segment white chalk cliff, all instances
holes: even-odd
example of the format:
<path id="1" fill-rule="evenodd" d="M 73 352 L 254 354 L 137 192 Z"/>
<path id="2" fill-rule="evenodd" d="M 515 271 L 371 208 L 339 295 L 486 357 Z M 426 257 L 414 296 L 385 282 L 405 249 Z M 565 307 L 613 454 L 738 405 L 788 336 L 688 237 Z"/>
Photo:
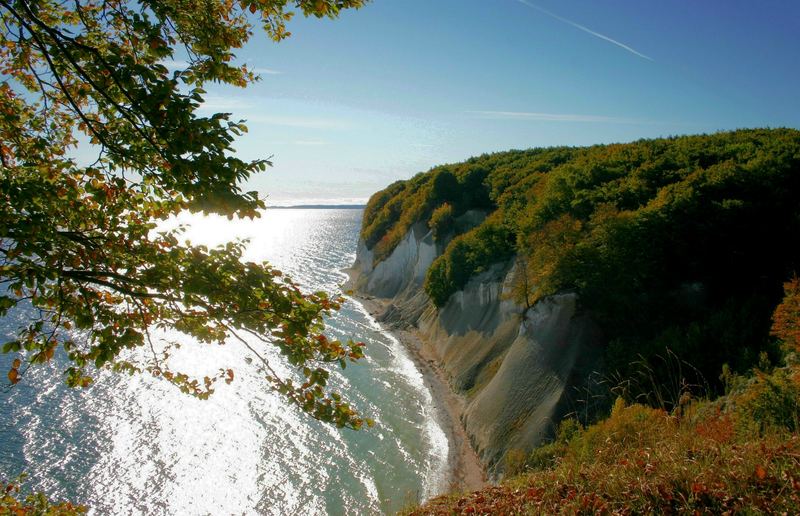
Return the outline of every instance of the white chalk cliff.
<path id="1" fill-rule="evenodd" d="M 360 242 L 353 270 L 353 287 L 362 294 L 391 300 L 386 311 L 380 318 L 384 323 L 416 328 L 421 341 L 438 359 L 449 377 L 454 390 L 464 395 L 467 401 L 463 424 L 474 447 L 493 474 L 502 473 L 505 455 L 511 450 L 529 451 L 551 435 L 560 419 L 575 408 L 576 389 L 597 365 L 600 335 L 588 317 L 578 314 L 576 294 L 566 293 L 548 297 L 528 309 L 515 303 L 510 295 L 511 283 L 515 273 L 515 262 L 499 263 L 471 279 L 462 291 L 455 292 L 443 307 L 437 309 L 429 300 L 423 288 L 426 271 L 444 248 L 447 242 L 436 242 L 425 226 L 420 223 L 412 228 L 387 259 L 375 264 L 373 253 Z"/>

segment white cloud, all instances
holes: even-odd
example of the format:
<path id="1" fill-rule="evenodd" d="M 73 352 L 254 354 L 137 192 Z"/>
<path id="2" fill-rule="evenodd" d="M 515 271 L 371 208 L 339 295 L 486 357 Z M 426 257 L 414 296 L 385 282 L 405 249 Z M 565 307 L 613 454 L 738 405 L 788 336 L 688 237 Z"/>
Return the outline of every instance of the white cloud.
<path id="1" fill-rule="evenodd" d="M 558 15 L 531 2 L 527 0 L 516 0 L 520 3 L 538 11 L 557 20 L 567 24 L 591 35 L 615 45 L 637 56 L 650 61 L 654 61 L 652 58 L 636 50 L 629 46 L 600 33 L 592 30 L 582 25 Z"/>
<path id="2" fill-rule="evenodd" d="M 251 108 L 252 104 L 241 98 L 235 97 L 227 97 L 212 95 L 208 95 L 198 109 L 201 111 L 216 113 L 223 112 L 227 112 L 247 110 Z"/>
<path id="3" fill-rule="evenodd" d="M 345 127 L 346 125 L 342 120 L 335 119 L 293 116 L 261 115 L 256 114 L 254 115 L 244 115 L 248 123 L 258 123 L 268 125 L 313 129 L 340 129 Z"/>
<path id="4" fill-rule="evenodd" d="M 283 72 L 278 70 L 260 67 L 256 67 L 249 70 L 256 74 L 267 75 L 279 75 L 283 74 Z"/>
<path id="5" fill-rule="evenodd" d="M 266 142 L 266 144 L 271 145 L 285 145 L 308 146 L 322 146 L 329 145 L 332 143 L 327 141 L 321 140 L 294 140 L 290 141 L 274 141 Z"/>
<path id="6" fill-rule="evenodd" d="M 258 124 L 285 127 L 322 130 L 327 129 L 343 129 L 350 126 L 344 119 L 309 116 L 279 115 L 263 114 L 265 110 L 265 99 L 260 97 L 223 96 L 217 95 L 208 95 L 198 110 L 204 113 L 232 113 L 235 119 L 242 118 L 250 125 Z M 320 145 L 317 139 L 310 140 L 295 140 L 292 144 L 301 145 Z"/>
<path id="7" fill-rule="evenodd" d="M 164 60 L 157 62 L 165 67 L 170 71 L 183 70 L 189 67 L 191 64 L 184 60 Z"/>
<path id="8" fill-rule="evenodd" d="M 509 120 L 527 120 L 557 122 L 582 122 L 635 124 L 646 123 L 636 119 L 592 115 L 549 113 L 529 112 L 503 111 L 485 111 L 467 111 L 467 113 L 486 119 Z"/>

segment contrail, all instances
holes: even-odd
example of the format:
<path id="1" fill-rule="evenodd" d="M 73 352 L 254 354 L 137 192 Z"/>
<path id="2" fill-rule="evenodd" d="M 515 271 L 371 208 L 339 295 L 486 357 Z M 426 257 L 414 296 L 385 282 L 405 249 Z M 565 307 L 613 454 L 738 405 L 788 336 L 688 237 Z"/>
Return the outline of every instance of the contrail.
<path id="1" fill-rule="evenodd" d="M 650 61 L 654 61 L 652 58 L 639 52 L 631 47 L 602 34 L 594 31 L 582 25 L 560 16 L 527 0 L 516 0 L 520 3 L 534 9 L 562 22 L 572 26 L 589 34 L 622 48 L 635 55 Z"/>

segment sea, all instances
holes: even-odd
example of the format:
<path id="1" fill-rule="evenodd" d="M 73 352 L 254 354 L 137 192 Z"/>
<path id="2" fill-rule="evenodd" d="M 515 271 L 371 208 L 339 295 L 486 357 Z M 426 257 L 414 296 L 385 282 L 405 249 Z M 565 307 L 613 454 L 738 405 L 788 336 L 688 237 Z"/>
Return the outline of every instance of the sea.
<path id="1" fill-rule="evenodd" d="M 197 400 L 164 381 L 145 375 L 129 376 L 108 371 L 97 372 L 95 385 L 78 391 L 64 386 L 65 359 L 59 355 L 49 364 L 31 368 L 16 387 L 0 386 L 0 482 L 25 474 L 24 490 L 45 492 L 51 499 L 84 503 L 92 514 L 265 514 L 288 515 L 392 513 L 408 505 L 446 491 L 448 440 L 435 416 L 434 401 L 407 351 L 350 296 L 339 311 L 327 320 L 327 336 L 365 342 L 367 358 L 332 373 L 330 382 L 360 413 L 375 420 L 375 428 L 355 431 L 320 423 L 284 402 L 259 374 L 253 355 L 240 343 L 231 341 L 222 346 L 201 344 L 173 330 L 160 331 L 158 341 L 176 341 L 182 346 L 170 357 L 170 368 L 202 375 L 226 367 L 236 371 L 231 385 L 220 384 L 208 400 Z M 266 209 L 258 219 L 230 221 L 222 217 L 185 214 L 170 223 L 187 224 L 186 240 L 211 247 L 239 237 L 249 240 L 244 260 L 268 261 L 293 278 L 304 290 L 340 293 L 347 277 L 344 271 L 354 260 L 363 209 Z M 0 335 L 5 343 L 31 314 L 23 308 L 0 320 Z M 273 365 L 286 374 L 294 374 L 271 345 L 258 344 Z M 14 356 L 0 355 L 0 370 L 4 376 Z"/>

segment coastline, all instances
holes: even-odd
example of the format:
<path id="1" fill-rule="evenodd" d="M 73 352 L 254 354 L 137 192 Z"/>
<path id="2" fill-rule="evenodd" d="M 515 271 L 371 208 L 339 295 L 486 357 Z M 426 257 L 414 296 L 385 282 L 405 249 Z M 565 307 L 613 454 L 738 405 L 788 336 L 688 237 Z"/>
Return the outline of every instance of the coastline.
<path id="1" fill-rule="evenodd" d="M 421 374 L 425 385 L 430 391 L 437 417 L 448 440 L 448 465 L 449 469 L 447 481 L 448 492 L 469 492 L 478 490 L 488 485 L 486 470 L 472 447 L 461 422 L 464 409 L 464 400 L 452 390 L 446 376 L 435 356 L 426 349 L 418 335 L 412 330 L 392 328 L 378 321 L 382 328 L 396 338 L 405 349 Z M 367 312 L 377 320 L 389 304 L 389 300 L 354 293 L 350 294 L 353 300 L 361 304 Z"/>

